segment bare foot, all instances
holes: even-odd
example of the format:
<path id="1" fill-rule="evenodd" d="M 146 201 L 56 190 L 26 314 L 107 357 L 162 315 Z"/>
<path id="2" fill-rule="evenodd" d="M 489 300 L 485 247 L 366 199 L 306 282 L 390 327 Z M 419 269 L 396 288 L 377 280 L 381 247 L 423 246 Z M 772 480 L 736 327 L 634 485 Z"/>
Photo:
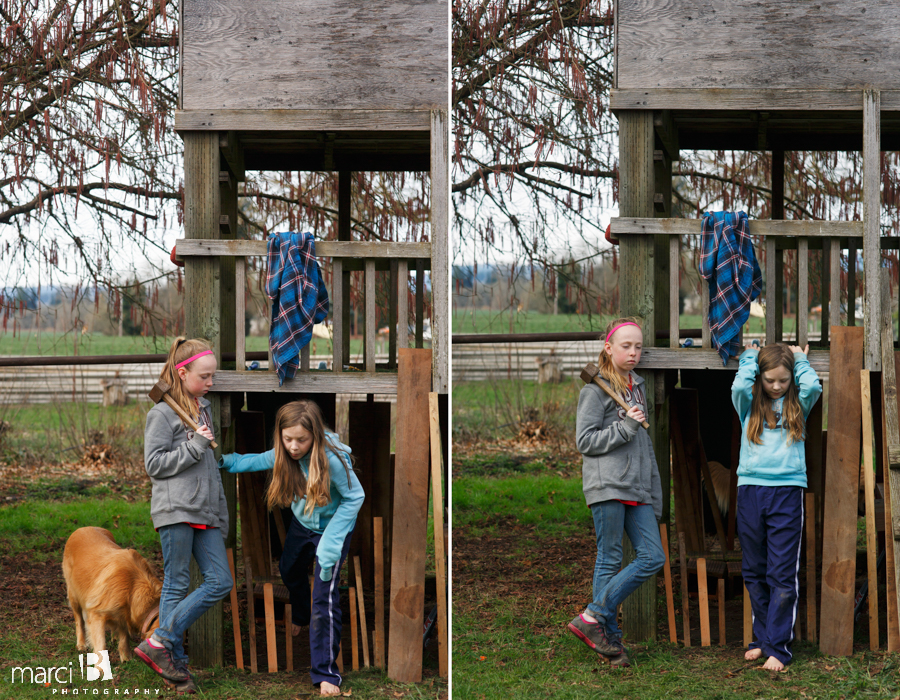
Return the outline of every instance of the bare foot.
<path id="1" fill-rule="evenodd" d="M 320 684 L 320 694 L 324 696 L 327 695 L 332 696 L 336 695 L 340 695 L 341 691 L 339 686 L 334 685 L 323 680 Z"/>
<path id="2" fill-rule="evenodd" d="M 784 664 L 775 657 L 773 656 L 769 656 L 763 667 L 765 670 L 774 671 L 778 672 L 784 670 Z"/>
<path id="3" fill-rule="evenodd" d="M 297 625 L 292 623 L 292 629 L 291 633 L 294 637 L 298 636 L 302 629 L 300 625 Z"/>
<path id="4" fill-rule="evenodd" d="M 762 650 L 758 648 L 750 649 L 745 653 L 745 660 L 752 661 L 758 660 L 762 655 Z"/>

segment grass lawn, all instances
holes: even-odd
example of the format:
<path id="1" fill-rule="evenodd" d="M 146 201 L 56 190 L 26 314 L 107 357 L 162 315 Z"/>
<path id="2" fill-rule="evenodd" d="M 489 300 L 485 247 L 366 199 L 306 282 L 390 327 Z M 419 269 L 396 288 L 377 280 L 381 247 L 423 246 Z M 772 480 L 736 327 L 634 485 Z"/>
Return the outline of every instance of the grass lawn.
<path id="1" fill-rule="evenodd" d="M 724 698 L 882 698 L 892 700 L 900 696 L 900 655 L 868 651 L 867 624 L 857 625 L 854 655 L 848 659 L 823 656 L 808 640 L 794 643 L 795 660 L 786 673 L 772 674 L 743 659 L 740 596 L 726 601 L 727 644 L 719 647 L 716 603 L 710 603 L 713 647 L 699 647 L 699 614 L 696 599 L 691 601 L 692 647 L 669 643 L 663 577 L 658 576 L 658 634 L 656 642 L 633 643 L 626 639 L 633 667 L 615 670 L 566 630 L 566 623 L 589 602 L 595 552 L 593 525 L 581 492 L 580 469 L 560 467 L 561 454 L 482 446 L 467 445 L 460 460 L 454 459 L 453 506 L 453 591 L 453 698 L 597 698 L 626 699 L 675 698 L 713 700 Z M 680 577 L 675 570 L 673 583 L 679 640 L 682 636 Z M 454 411 L 466 408 L 455 402 Z"/>

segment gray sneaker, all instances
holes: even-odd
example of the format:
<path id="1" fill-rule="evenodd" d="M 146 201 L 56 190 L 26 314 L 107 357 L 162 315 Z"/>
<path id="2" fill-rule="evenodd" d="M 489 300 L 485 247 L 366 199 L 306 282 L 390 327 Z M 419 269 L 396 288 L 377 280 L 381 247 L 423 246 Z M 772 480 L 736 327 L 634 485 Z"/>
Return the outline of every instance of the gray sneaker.
<path id="1" fill-rule="evenodd" d="M 157 648 L 153 646 L 145 639 L 134 650 L 135 655 L 165 679 L 178 682 L 188 680 L 190 677 L 186 670 L 179 669 L 174 662 L 167 647 Z"/>
<path id="2" fill-rule="evenodd" d="M 163 678 L 166 685 L 178 695 L 196 694 L 198 691 L 195 681 L 194 675 L 190 672 L 186 663 L 182 660 L 178 660 L 174 662 L 176 667 L 188 675 L 188 679 L 181 681 L 173 681 Z"/>
<path id="3" fill-rule="evenodd" d="M 583 620 L 581 615 L 577 615 L 566 627 L 592 649 L 596 652 L 609 657 L 618 656 L 622 651 L 621 645 L 617 646 L 613 644 L 608 640 L 603 626 L 599 623 L 589 623 Z"/>

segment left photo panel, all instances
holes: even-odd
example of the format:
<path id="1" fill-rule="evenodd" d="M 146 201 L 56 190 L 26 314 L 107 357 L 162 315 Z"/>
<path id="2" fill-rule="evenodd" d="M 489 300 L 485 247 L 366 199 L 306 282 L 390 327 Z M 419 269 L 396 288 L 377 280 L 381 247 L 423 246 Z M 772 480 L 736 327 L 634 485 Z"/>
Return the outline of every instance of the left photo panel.
<path id="1" fill-rule="evenodd" d="M 449 698 L 449 240 L 449 2 L 151 0 L 75 2 L 0 0 L 0 150 L 0 312 L 0 589 L 0 698 L 48 698 L 59 695 L 203 695 L 214 699 L 323 696 Z"/>

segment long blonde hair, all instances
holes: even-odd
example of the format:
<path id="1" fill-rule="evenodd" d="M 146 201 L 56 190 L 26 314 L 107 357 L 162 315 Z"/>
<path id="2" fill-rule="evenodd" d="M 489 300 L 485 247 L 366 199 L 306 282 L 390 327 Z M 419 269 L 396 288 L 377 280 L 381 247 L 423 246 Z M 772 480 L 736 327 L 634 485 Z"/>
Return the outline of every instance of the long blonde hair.
<path id="1" fill-rule="evenodd" d="M 633 323 L 640 326 L 640 320 L 635 317 L 620 317 L 609 322 L 601 339 L 603 343 L 599 353 L 598 364 L 599 372 L 615 392 L 625 397 L 627 390 L 627 385 L 624 379 L 614 366 L 610 355 L 606 352 L 605 347 L 606 339 L 612 329 L 621 324 L 626 323 Z"/>
<path id="2" fill-rule="evenodd" d="M 178 336 L 173 342 L 168 353 L 168 356 L 160 375 L 160 379 L 170 386 L 169 395 L 191 416 L 196 420 L 200 412 L 197 403 L 188 396 L 184 390 L 182 381 L 176 369 L 176 365 L 199 353 L 212 350 L 210 344 L 202 339 L 187 339 Z M 193 362 L 184 367 L 190 368 Z"/>
<path id="3" fill-rule="evenodd" d="M 283 405 L 276 414 L 273 439 L 275 456 L 272 479 L 266 491 L 266 502 L 269 508 L 288 507 L 296 499 L 306 497 L 304 513 L 309 514 L 317 507 L 325 505 L 331 501 L 330 490 L 331 480 L 326 446 L 336 453 L 337 449 L 325 434 L 325 423 L 319 406 L 313 401 L 299 400 Z M 312 445 L 308 453 L 309 460 L 308 477 L 304 476 L 297 460 L 293 459 L 283 445 L 282 430 L 300 426 L 312 435 Z M 351 484 L 349 468 L 343 456 L 339 455 L 347 473 L 348 488 Z"/>
<path id="4" fill-rule="evenodd" d="M 765 424 L 770 430 L 776 427 L 775 414 L 772 407 L 773 401 L 766 395 L 762 382 L 763 373 L 779 367 L 785 367 L 791 374 L 791 380 L 784 396 L 782 411 L 782 428 L 788 429 L 788 443 L 805 441 L 805 425 L 797 387 L 793 379 L 794 361 L 793 353 L 786 344 L 778 343 L 767 345 L 758 352 L 759 373 L 752 389 L 752 400 L 750 414 L 747 425 L 747 441 L 757 444 L 762 444 L 762 432 Z"/>

